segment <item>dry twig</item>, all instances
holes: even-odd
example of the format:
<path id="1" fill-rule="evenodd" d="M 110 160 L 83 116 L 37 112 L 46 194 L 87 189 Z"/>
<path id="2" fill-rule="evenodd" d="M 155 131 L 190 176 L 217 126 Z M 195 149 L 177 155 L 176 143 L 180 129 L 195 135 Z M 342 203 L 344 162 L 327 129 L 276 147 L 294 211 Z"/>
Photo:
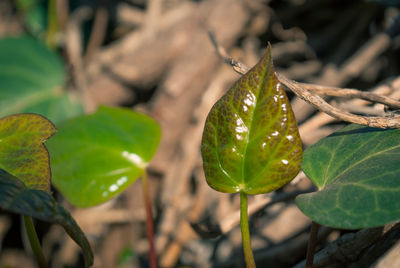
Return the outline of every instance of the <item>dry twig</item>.
<path id="1" fill-rule="evenodd" d="M 325 95 L 347 97 L 353 97 L 357 98 L 385 104 L 390 107 L 397 109 L 400 107 L 400 102 L 390 98 L 369 92 L 364 92 L 354 89 L 342 89 L 331 87 L 327 87 L 319 85 L 299 83 L 289 79 L 278 73 L 276 73 L 279 81 L 286 87 L 295 93 L 295 94 L 308 103 L 311 104 L 321 111 L 333 117 L 344 121 L 372 127 L 383 128 L 400 128 L 400 116 L 362 116 L 342 111 L 326 102 L 322 97 L 316 94 L 316 92 Z M 243 64 L 229 57 L 224 48 L 219 45 L 212 33 L 209 33 L 212 42 L 215 47 L 218 54 L 224 62 L 230 64 L 236 72 L 244 74 L 250 69 Z"/>
<path id="2" fill-rule="evenodd" d="M 81 27 L 84 22 L 91 16 L 91 10 L 88 8 L 79 8 L 71 14 L 69 22 L 65 33 L 66 37 L 65 40 L 66 52 L 68 61 L 72 67 L 72 76 L 77 89 L 81 92 L 84 103 L 85 111 L 87 112 L 91 112 L 95 110 L 95 104 L 90 93 L 87 89 L 88 87 L 86 72 L 83 59 L 82 36 Z"/>
<path id="3" fill-rule="evenodd" d="M 307 102 L 313 105 L 321 111 L 335 118 L 348 122 L 354 123 L 371 127 L 382 128 L 400 128 L 400 116 L 377 116 L 373 117 L 357 115 L 342 111 L 326 102 L 323 98 L 313 92 L 302 87 L 301 84 L 282 76 L 277 73 L 278 79 L 282 84 L 294 92 L 298 96 Z M 359 96 L 356 97 L 360 98 Z"/>
<path id="4" fill-rule="evenodd" d="M 94 22 L 92 29 L 85 56 L 85 61 L 90 61 L 95 55 L 97 53 L 103 42 L 105 37 L 107 26 L 109 15 L 107 8 L 107 4 L 108 4 L 106 0 L 101 0 L 99 4 L 95 13 Z"/>
<path id="5" fill-rule="evenodd" d="M 361 91 L 354 89 L 342 88 L 323 86 L 313 84 L 301 83 L 297 83 L 306 89 L 311 91 L 317 94 L 329 96 L 341 97 L 350 98 L 357 98 L 369 101 L 383 104 L 396 109 L 400 109 L 400 102 L 394 99 L 389 97 L 383 96 L 370 92 Z"/>
<path id="6" fill-rule="evenodd" d="M 321 138 L 328 135 L 333 132 L 331 127 L 324 127 L 325 130 L 321 132 L 321 127 L 330 123 L 336 120 L 336 119 L 322 112 L 319 112 L 313 116 L 306 121 L 299 125 L 299 131 L 303 141 L 304 145 L 310 145 L 314 143 Z M 370 90 L 375 93 L 380 95 L 389 96 L 396 99 L 400 97 L 400 77 L 388 80 Z M 362 115 L 364 113 L 356 108 L 366 108 L 367 101 L 359 99 L 351 99 L 343 103 L 348 107 L 343 107 L 341 103 L 339 107 L 344 110 L 356 113 L 360 113 L 360 111 Z M 375 111 L 381 111 L 383 114 L 385 110 L 381 109 L 375 109 Z M 374 104 L 373 107 L 378 106 L 382 106 L 382 104 Z M 307 102 L 302 101 L 303 105 L 307 105 Z M 296 117 L 298 114 L 299 108 L 297 110 Z M 368 108 L 373 108 L 369 106 L 368 106 Z M 381 113 L 376 115 L 382 115 Z M 296 98 L 299 100 L 301 98 Z"/>

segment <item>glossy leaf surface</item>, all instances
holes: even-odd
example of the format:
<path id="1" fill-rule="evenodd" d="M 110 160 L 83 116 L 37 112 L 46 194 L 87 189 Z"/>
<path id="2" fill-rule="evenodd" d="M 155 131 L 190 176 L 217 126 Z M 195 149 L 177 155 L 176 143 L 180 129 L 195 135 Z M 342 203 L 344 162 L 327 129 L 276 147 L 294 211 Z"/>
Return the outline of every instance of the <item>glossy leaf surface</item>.
<path id="1" fill-rule="evenodd" d="M 301 195 L 296 198 L 296 203 L 303 212 L 317 223 L 338 228 L 351 229 L 365 228 L 383 225 L 387 223 L 400 220 L 400 130 L 387 130 L 377 129 L 356 125 L 350 125 L 323 139 L 305 151 L 302 168 L 307 175 L 319 189 L 317 192 Z"/>
<path id="2" fill-rule="evenodd" d="M 28 188 L 50 191 L 50 182 L 51 176 L 49 162 L 49 155 L 47 149 L 42 143 L 47 139 L 53 135 L 56 131 L 54 125 L 48 120 L 40 115 L 34 114 L 18 114 L 0 118 L 0 167 L 8 172 L 21 179 Z"/>
<path id="3" fill-rule="evenodd" d="M 273 191 L 290 181 L 299 172 L 302 155 L 302 145 L 297 128 L 296 121 L 285 93 L 275 74 L 270 53 L 270 47 L 268 47 L 267 52 L 258 64 L 238 80 L 226 94 L 214 105 L 207 118 L 204 129 L 201 149 L 205 173 L 208 184 L 217 191 L 232 193 L 241 191 L 248 194 L 258 194 Z"/>
<path id="4" fill-rule="evenodd" d="M 58 55 L 51 51 L 44 45 L 34 39 L 27 37 L 20 37 L 18 38 L 6 38 L 0 40 L 0 116 L 4 116 L 17 113 L 38 113 L 50 119 L 52 122 L 57 123 L 69 117 L 77 115 L 82 113 L 82 106 L 78 101 L 73 99 L 71 95 L 65 93 L 62 87 L 64 83 L 65 77 L 63 64 Z"/>
<path id="5" fill-rule="evenodd" d="M 58 204 L 50 194 L 41 190 L 28 189 L 22 181 L 1 169 L 0 170 L 0 208 L 11 212 L 30 216 L 40 220 L 52 223 L 56 223 L 62 225 L 71 238 L 82 248 L 85 259 L 86 267 L 93 265 L 93 255 L 89 244 L 84 234 L 71 216 L 62 206 Z"/>
<path id="6" fill-rule="evenodd" d="M 159 143 L 161 132 L 157 123 L 147 116 L 125 109 L 119 108 L 101 107 L 95 114 L 81 116 L 67 121 L 60 125 L 58 132 L 47 144 L 51 157 L 51 164 L 54 184 L 71 203 L 79 207 L 86 207 L 103 203 L 122 191 L 140 176 L 157 149 Z"/>

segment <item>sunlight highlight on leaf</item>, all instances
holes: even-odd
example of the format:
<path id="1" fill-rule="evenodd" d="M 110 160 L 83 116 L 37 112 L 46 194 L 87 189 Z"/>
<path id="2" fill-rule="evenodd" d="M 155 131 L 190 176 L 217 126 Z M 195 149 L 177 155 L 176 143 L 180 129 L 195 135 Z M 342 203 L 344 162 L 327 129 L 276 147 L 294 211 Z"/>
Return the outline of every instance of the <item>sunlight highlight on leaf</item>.
<path id="1" fill-rule="evenodd" d="M 137 113 L 128 109 L 107 107 L 102 106 L 94 114 L 81 116 L 67 121 L 60 125 L 58 134 L 47 142 L 51 156 L 51 163 L 54 184 L 71 203 L 79 207 L 87 207 L 103 203 L 124 190 L 141 175 L 153 156 L 159 144 L 161 132 L 160 127 L 153 119 L 145 115 Z"/>
<path id="2" fill-rule="evenodd" d="M 203 134 L 202 149 L 203 165 L 208 184 L 213 188 L 222 192 L 232 193 L 241 191 L 250 194 L 258 194 L 272 191 L 282 186 L 294 178 L 299 171 L 302 155 L 302 145 L 297 128 L 296 122 L 285 92 L 276 77 L 270 54 L 270 45 L 258 64 L 235 83 L 229 91 L 214 105 L 207 118 Z"/>

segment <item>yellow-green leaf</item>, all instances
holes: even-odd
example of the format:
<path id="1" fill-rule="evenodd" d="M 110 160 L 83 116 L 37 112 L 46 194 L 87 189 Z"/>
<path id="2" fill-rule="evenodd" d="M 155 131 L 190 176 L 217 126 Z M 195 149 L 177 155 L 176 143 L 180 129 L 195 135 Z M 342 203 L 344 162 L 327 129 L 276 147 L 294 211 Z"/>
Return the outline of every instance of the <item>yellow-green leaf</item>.
<path id="1" fill-rule="evenodd" d="M 28 188 L 49 191 L 51 175 L 49 163 L 49 154 L 43 142 L 54 134 L 56 130 L 53 124 L 43 116 L 36 114 L 18 114 L 0 118 L 0 168 L 19 178 Z"/>
<path id="2" fill-rule="evenodd" d="M 248 194 L 258 194 L 272 191 L 282 186 L 291 180 L 299 172 L 302 156 L 302 146 L 295 119 L 285 92 L 276 77 L 270 54 L 270 46 L 268 46 L 266 53 L 259 63 L 237 81 L 227 93 L 214 105 L 207 118 L 204 129 L 201 149 L 205 173 L 208 184 L 217 191 L 230 193 L 241 192 Z"/>

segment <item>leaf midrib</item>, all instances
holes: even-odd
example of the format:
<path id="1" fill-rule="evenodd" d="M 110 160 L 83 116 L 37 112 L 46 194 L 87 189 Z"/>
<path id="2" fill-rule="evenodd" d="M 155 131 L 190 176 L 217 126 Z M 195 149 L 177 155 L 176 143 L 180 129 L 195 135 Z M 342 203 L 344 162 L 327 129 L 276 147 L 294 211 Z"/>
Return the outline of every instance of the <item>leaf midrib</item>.
<path id="1" fill-rule="evenodd" d="M 325 170 L 323 178 L 325 178 L 325 179 L 322 186 L 318 188 L 323 189 L 326 185 L 326 184 L 330 182 L 330 178 L 331 180 L 333 178 L 328 175 L 333 173 L 337 170 L 341 168 L 340 167 L 343 163 L 347 163 L 352 156 L 357 152 L 370 142 L 370 140 L 375 138 L 375 135 L 371 137 L 366 139 L 362 143 L 357 146 L 359 147 L 352 149 L 353 153 L 349 154 L 342 158 L 340 162 L 340 166 L 335 169 L 334 171 L 330 171 L 331 167 L 332 167 L 332 163 L 336 162 L 337 165 L 337 159 L 334 159 L 338 150 L 334 150 L 330 158 L 330 160 Z M 341 146 L 345 140 L 345 137 L 342 137 L 339 142 L 336 146 L 337 148 Z"/>
<path id="2" fill-rule="evenodd" d="M 218 163 L 218 165 L 222 172 L 225 176 L 227 178 L 235 185 L 237 184 L 237 180 L 236 182 L 231 176 L 225 169 L 222 164 L 219 153 L 216 150 L 216 156 Z M 219 144 L 218 139 L 219 141 L 218 132 L 213 124 L 209 124 L 214 128 L 215 135 L 212 136 L 214 136 L 214 140 L 216 148 L 219 148 Z M 219 122 L 218 117 L 219 116 L 216 116 L 216 124 L 217 126 Z"/>
<path id="3" fill-rule="evenodd" d="M 342 176 L 349 170 L 366 161 L 371 158 L 395 149 L 400 148 L 400 144 L 397 145 L 380 151 L 372 154 L 368 154 L 365 158 L 361 159 L 353 164 L 349 166 L 337 175 L 336 174 L 335 179 L 333 179 L 329 185 L 336 182 Z"/>
<path id="4" fill-rule="evenodd" d="M 62 96 L 63 92 L 61 86 L 56 86 L 58 87 L 53 87 L 46 90 L 36 91 L 33 90 L 31 94 L 25 94 L 23 98 L 21 98 L 15 102 L 11 105 L 4 106 L 2 110 L 0 106 L 0 114 L 4 115 L 7 114 L 12 114 L 20 112 L 24 109 L 25 109 L 39 103 L 58 97 Z"/>
<path id="5" fill-rule="evenodd" d="M 276 158 L 275 157 L 276 152 L 282 143 L 283 141 L 283 139 L 280 139 L 278 143 L 271 152 L 270 157 L 262 170 L 250 180 L 247 182 L 249 183 L 256 180 L 265 173 L 265 171 L 269 169 L 270 168 L 271 160 L 272 159 Z M 286 136 L 288 134 L 290 127 L 287 127 L 285 130 L 285 134 L 282 136 Z"/>
<path id="6" fill-rule="evenodd" d="M 241 166 L 242 178 L 242 183 L 244 186 L 245 182 L 245 166 L 246 160 L 248 153 L 248 147 L 253 127 L 254 121 L 254 114 L 259 104 L 259 96 L 261 91 L 264 87 L 266 83 L 265 78 L 266 73 L 270 71 L 271 66 L 271 60 L 270 57 L 267 66 L 262 66 L 264 67 L 262 72 L 260 76 L 261 83 L 258 84 L 257 91 L 255 95 L 256 101 L 254 108 L 251 111 L 250 117 L 251 123 L 248 129 L 248 135 L 246 136 L 244 152 L 245 152 L 244 157 L 240 160 L 242 160 Z"/>

